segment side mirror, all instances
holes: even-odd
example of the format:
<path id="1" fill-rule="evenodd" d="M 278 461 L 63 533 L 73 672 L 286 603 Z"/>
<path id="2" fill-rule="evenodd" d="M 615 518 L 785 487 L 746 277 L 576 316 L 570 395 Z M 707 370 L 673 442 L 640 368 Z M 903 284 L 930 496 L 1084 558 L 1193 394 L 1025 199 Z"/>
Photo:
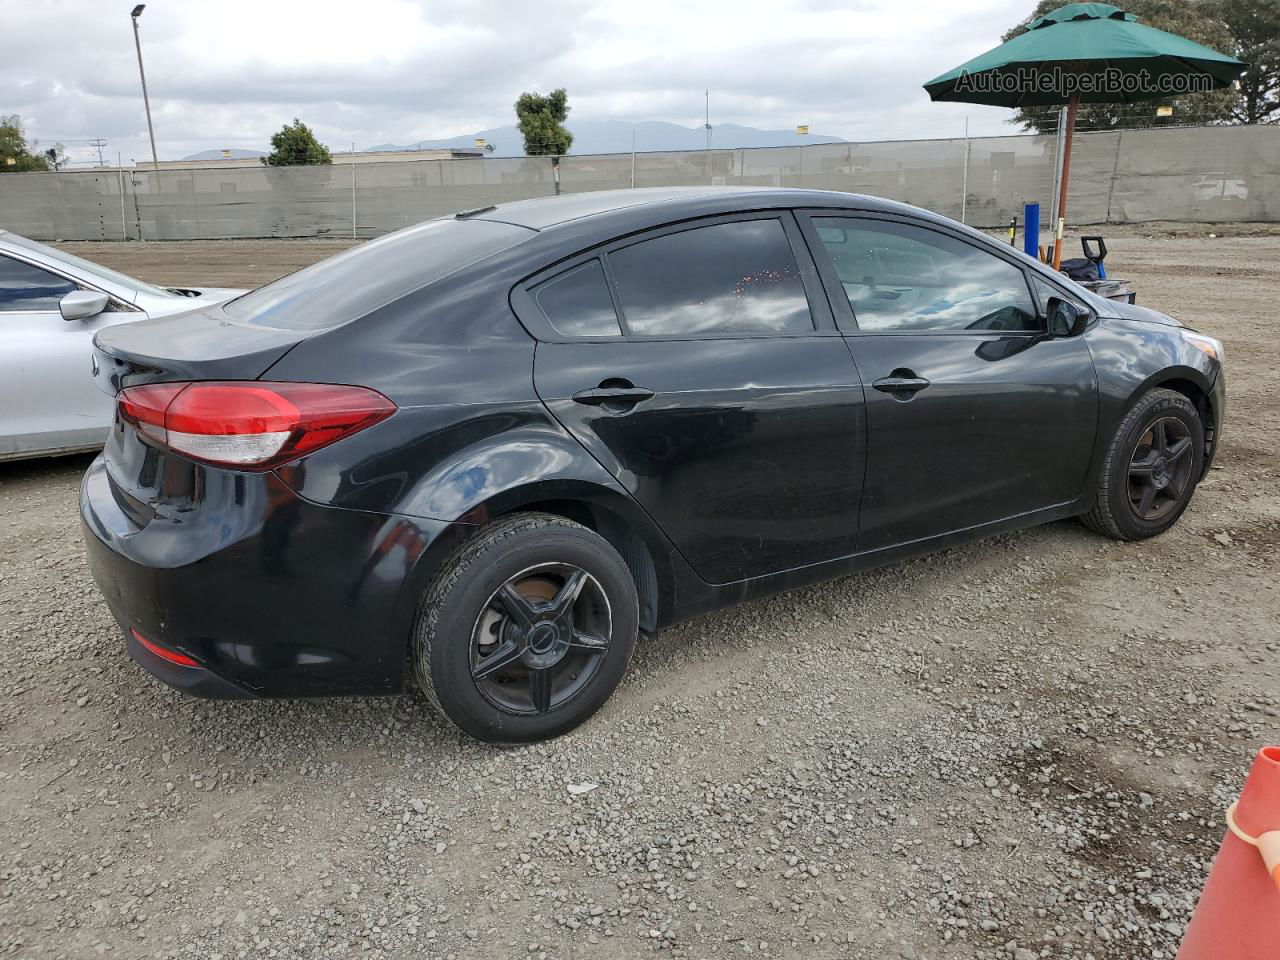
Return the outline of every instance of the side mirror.
<path id="1" fill-rule="evenodd" d="M 1059 297 L 1048 298 L 1047 309 L 1048 320 L 1047 329 L 1049 336 L 1056 338 L 1074 337 L 1084 332 L 1092 316 L 1088 309 Z"/>
<path id="2" fill-rule="evenodd" d="M 108 304 L 108 295 L 98 292 L 83 290 L 75 290 L 63 296 L 59 302 L 59 309 L 63 319 L 69 321 L 93 317 L 103 312 Z"/>

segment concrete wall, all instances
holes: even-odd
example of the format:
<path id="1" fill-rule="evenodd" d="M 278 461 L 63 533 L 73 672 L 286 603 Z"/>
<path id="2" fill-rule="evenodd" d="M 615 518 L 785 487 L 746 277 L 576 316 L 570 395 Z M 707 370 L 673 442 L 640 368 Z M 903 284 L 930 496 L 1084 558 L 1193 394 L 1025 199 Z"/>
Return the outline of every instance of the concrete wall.
<path id="1" fill-rule="evenodd" d="M 155 172 L 151 170 L 0 174 L 0 226 L 36 239 L 147 240 L 268 237 L 372 236 L 457 210 L 556 193 L 555 172 L 550 158 L 489 158 L 284 168 L 246 167 Z M 563 157 L 559 170 L 561 192 L 702 183 L 796 186 L 873 194 L 922 206 L 980 227 L 1000 227 L 1021 214 L 1024 201 L 1040 201 L 1049 227 L 1056 140 L 1051 136 L 1028 135 L 992 138 L 829 144 L 799 147 Z M 1168 221 L 1280 221 L 1280 126 L 1175 128 L 1077 134 L 1071 166 L 1069 220 L 1074 224 Z"/>

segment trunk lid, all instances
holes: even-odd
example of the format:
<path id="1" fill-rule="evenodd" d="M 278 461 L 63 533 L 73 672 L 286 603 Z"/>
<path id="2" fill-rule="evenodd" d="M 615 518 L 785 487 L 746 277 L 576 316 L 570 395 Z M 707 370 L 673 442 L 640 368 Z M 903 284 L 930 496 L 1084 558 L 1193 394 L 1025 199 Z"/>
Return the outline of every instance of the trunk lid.
<path id="1" fill-rule="evenodd" d="M 92 364 L 94 380 L 102 391 L 113 397 L 124 387 L 176 380 L 256 380 L 294 346 L 315 331 L 279 329 L 231 322 L 217 305 L 201 310 L 102 328 L 95 337 Z"/>

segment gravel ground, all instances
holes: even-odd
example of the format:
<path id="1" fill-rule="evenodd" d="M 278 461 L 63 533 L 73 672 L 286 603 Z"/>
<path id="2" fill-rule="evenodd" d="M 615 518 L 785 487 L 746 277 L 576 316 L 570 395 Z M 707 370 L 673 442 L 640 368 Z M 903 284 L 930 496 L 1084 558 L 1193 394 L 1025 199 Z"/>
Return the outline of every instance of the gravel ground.
<path id="1" fill-rule="evenodd" d="M 1218 463 L 1177 528 L 1146 545 L 1112 544 L 1067 521 L 704 617 L 643 642 L 624 686 L 588 726 L 551 744 L 499 751 L 460 738 L 414 695 L 368 700 L 214 703 L 186 699 L 151 680 L 129 661 L 82 560 L 75 496 L 86 458 L 0 466 L 0 836 L 0 956 L 219 958 L 650 956 L 876 958 L 1171 958 L 1222 831 L 1222 814 L 1258 745 L 1278 741 L 1280 352 L 1271 324 L 1280 287 L 1280 235 L 1206 238 L 1181 232 L 1115 237 L 1111 270 L 1135 279 L 1142 299 L 1226 340 L 1232 404 Z M 260 281 L 340 248 L 332 242 L 68 245 L 153 281 L 236 285 Z"/>

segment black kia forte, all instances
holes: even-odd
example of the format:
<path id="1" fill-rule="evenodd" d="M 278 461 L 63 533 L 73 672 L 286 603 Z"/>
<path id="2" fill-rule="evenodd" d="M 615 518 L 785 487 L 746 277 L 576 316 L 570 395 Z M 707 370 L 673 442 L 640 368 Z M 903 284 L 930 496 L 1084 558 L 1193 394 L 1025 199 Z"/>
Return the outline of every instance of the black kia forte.
<path id="1" fill-rule="evenodd" d="M 800 190 L 692 188 L 603 192 L 517 202 L 430 221 L 352 249 L 224 304 L 184 316 L 105 328 L 96 336 L 95 378 L 117 401 L 111 439 L 84 479 L 80 504 L 92 568 L 136 661 L 168 684 L 210 698 L 396 693 L 414 681 L 465 732 L 488 741 L 529 741 L 564 733 L 596 712 L 622 678 L 638 634 L 726 605 L 1017 528 L 1075 515 L 1113 539 L 1143 540 L 1175 524 L 1214 455 L 1225 407 L 1222 344 L 1154 311 L 1103 300 L 984 234 L 917 209 L 868 197 Z"/>

